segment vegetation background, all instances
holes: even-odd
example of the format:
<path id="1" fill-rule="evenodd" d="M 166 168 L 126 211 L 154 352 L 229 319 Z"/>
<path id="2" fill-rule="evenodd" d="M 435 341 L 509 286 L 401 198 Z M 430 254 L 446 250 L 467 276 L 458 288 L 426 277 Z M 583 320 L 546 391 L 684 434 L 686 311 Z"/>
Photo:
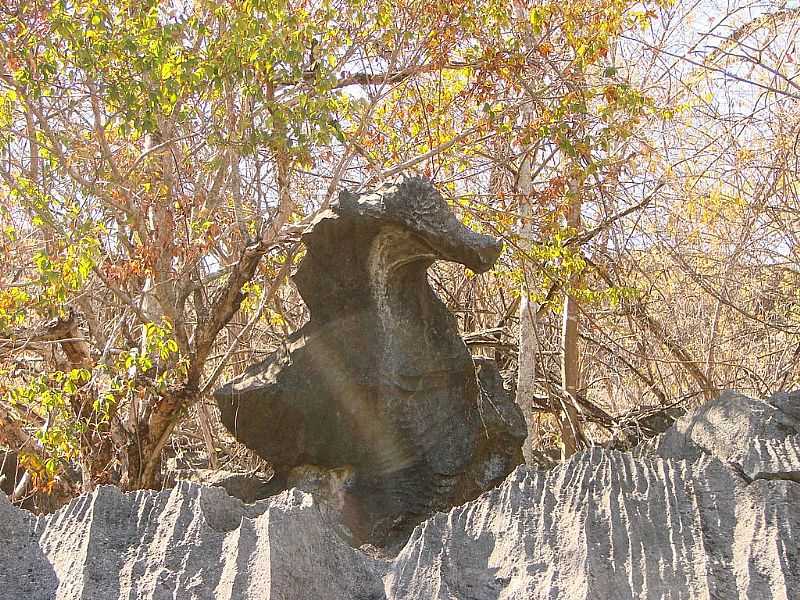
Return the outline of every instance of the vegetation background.
<path id="1" fill-rule="evenodd" d="M 629 441 L 651 433 L 652 416 L 698 404 L 731 387 L 759 397 L 800 384 L 800 5 L 789 1 L 473 0 L 5 0 L 0 9 L 0 454 L 12 499 L 45 510 L 105 482 L 131 489 L 161 487 L 177 465 L 235 470 L 265 468 L 221 430 L 210 392 L 279 345 L 308 315 L 289 278 L 302 253 L 297 233 L 345 187 L 360 191 L 403 173 L 430 176 L 467 225 L 503 238 L 506 249 L 497 267 L 484 277 L 442 263 L 429 274 L 434 288 L 455 314 L 472 351 L 497 358 L 529 421 L 528 459 L 549 448 L 568 455 L 586 444 Z"/>

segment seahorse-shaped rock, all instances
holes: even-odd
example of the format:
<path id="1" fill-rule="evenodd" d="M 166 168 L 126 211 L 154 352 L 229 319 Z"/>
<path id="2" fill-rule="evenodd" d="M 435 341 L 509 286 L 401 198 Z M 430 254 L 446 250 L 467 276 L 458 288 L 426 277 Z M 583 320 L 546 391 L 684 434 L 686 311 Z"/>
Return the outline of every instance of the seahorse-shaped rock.
<path id="1" fill-rule="evenodd" d="M 438 191 L 428 181 L 411 177 L 362 195 L 343 191 L 337 202 L 314 221 L 302 237 L 307 252 L 293 279 L 310 311 L 310 321 L 290 337 L 283 348 L 216 392 L 223 422 L 236 438 L 273 464 L 279 485 L 291 478 L 292 470 L 305 465 L 331 469 L 347 467 L 354 473 L 346 483 L 345 521 L 359 540 L 381 543 L 433 513 L 473 498 L 500 480 L 522 461 L 520 447 L 525 435 L 524 421 L 516 405 L 501 391 L 492 399 L 481 393 L 474 361 L 459 334 L 456 320 L 430 287 L 426 272 L 435 260 L 455 261 L 479 273 L 488 270 L 498 258 L 502 246 L 495 238 L 472 231 L 460 223 Z M 479 374 L 496 388 L 496 367 L 482 360 Z"/>

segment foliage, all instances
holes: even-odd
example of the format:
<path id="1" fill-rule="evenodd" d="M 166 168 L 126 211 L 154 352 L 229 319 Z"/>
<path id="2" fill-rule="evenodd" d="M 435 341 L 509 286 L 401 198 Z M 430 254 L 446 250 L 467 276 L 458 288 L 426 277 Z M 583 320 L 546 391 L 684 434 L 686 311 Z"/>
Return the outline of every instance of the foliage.
<path id="1" fill-rule="evenodd" d="M 796 383 L 798 346 L 797 157 L 797 10 L 752 18 L 713 3 L 519 0 L 383 1 L 376 5 L 360 0 L 112 0 L 39 0 L 6 2 L 0 11 L 0 247 L 6 266 L 0 273 L 0 422 L 15 423 L 14 435 L 0 431 L 0 443 L 21 449 L 39 487 L 67 486 L 69 494 L 109 480 L 130 488 L 157 486 L 176 430 L 201 440 L 210 463 L 239 452 L 221 437 L 205 403 L 219 378 L 231 376 L 281 342 L 306 316 L 287 278 L 302 255 L 296 233 L 345 186 L 360 190 L 402 172 L 431 176 L 469 227 L 503 237 L 507 249 L 497 269 L 486 278 L 441 266 L 431 272 L 438 291 L 460 318 L 464 332 L 502 329 L 500 348 L 518 344 L 516 309 L 522 296 L 536 305 L 540 410 L 557 415 L 564 388 L 554 357 L 564 359 L 561 317 L 568 297 L 580 321 L 582 418 L 612 431 L 635 406 L 713 395 L 729 384 L 763 393 Z M 718 34 L 709 17 L 730 28 L 723 43 L 710 43 Z M 516 354 L 495 350 L 504 367 L 516 369 Z M 544 421 L 542 439 L 558 437 Z M 80 485 L 67 471 L 81 469 Z"/>

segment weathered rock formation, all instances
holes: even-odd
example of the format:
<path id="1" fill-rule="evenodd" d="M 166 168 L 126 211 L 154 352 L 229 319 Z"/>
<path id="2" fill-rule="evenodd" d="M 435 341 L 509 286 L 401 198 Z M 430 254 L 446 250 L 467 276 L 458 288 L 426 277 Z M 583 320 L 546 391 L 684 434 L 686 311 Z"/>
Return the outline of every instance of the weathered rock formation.
<path id="1" fill-rule="evenodd" d="M 778 394 L 765 401 L 756 400 L 727 391 L 719 400 L 705 404 L 694 412 L 679 419 L 674 426 L 642 448 L 643 452 L 649 452 L 666 458 L 694 460 L 707 453 L 734 467 L 745 480 L 750 481 L 761 479 L 780 479 L 800 482 L 800 391 L 793 394 Z"/>
<path id="2" fill-rule="evenodd" d="M 0 600 L 152 600 L 170 598 L 202 600 L 518 600 L 622 598 L 794 600 L 800 591 L 800 395 L 782 395 L 763 402 L 730 394 L 679 420 L 676 426 L 639 454 L 593 448 L 546 472 L 521 465 L 499 486 L 468 503 L 419 524 L 396 558 L 383 557 L 351 547 L 338 535 L 312 496 L 294 489 L 249 506 L 227 496 L 223 490 L 182 483 L 171 491 L 124 494 L 108 486 L 75 500 L 56 514 L 38 518 L 14 508 L 0 494 Z"/>
<path id="3" fill-rule="evenodd" d="M 342 193 L 332 208 L 319 216 L 302 237 L 307 251 L 294 280 L 310 311 L 310 321 L 288 339 L 285 347 L 216 392 L 223 422 L 235 437 L 273 465 L 279 486 L 288 487 L 294 468 L 350 469 L 351 476 L 343 479 L 345 521 L 359 540 L 383 543 L 405 533 L 423 517 L 473 498 L 503 478 L 521 461 L 521 443 L 525 436 L 523 415 L 506 395 L 490 398 L 480 392 L 474 363 L 458 331 L 456 321 L 429 286 L 427 268 L 436 260 L 455 261 L 481 273 L 492 266 L 502 249 L 499 241 L 464 228 L 431 183 L 414 177 L 367 194 Z M 492 380 L 491 364 L 481 363 L 486 382 Z"/>

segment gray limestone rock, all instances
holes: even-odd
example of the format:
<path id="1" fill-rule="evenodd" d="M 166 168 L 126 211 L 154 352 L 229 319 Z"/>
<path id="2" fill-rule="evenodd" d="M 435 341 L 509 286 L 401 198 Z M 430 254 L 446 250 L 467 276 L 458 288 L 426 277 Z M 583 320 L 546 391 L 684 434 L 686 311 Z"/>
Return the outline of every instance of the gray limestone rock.
<path id="1" fill-rule="evenodd" d="M 800 394 L 778 394 L 767 400 L 754 399 L 732 392 L 725 392 L 718 398 L 704 404 L 695 411 L 677 420 L 674 426 L 643 449 L 665 458 L 695 459 L 703 454 L 709 454 L 739 470 L 742 475 L 750 480 L 775 478 L 800 480 Z"/>
<path id="2" fill-rule="evenodd" d="M 0 490 L 0 600 L 51 600 L 54 596 L 58 583 L 51 561 L 44 553 L 34 532 L 35 517 L 27 511 L 12 506 L 5 494 Z"/>
<path id="3" fill-rule="evenodd" d="M 408 600 L 528 600 L 617 598 L 621 599 L 796 598 L 800 583 L 800 484 L 784 481 L 760 481 L 749 484 L 719 460 L 705 456 L 694 462 L 659 459 L 635 459 L 631 454 L 594 448 L 545 473 L 521 466 L 499 487 L 476 501 L 438 515 L 419 526 L 385 577 L 388 598 Z"/>
<path id="4" fill-rule="evenodd" d="M 344 191 L 331 209 L 318 216 L 303 236 L 306 252 L 294 280 L 310 311 L 310 321 L 287 340 L 285 347 L 216 392 L 222 421 L 236 438 L 272 464 L 278 482 L 288 481 L 293 470 L 307 465 L 324 469 L 351 469 L 353 473 L 345 491 L 345 520 L 357 539 L 382 544 L 404 537 L 413 525 L 433 513 L 473 498 L 501 479 L 522 461 L 520 447 L 525 434 L 522 418 L 512 400 L 503 394 L 486 403 L 479 389 L 475 365 L 451 315 L 428 284 L 427 270 L 436 259 L 458 262 L 479 273 L 491 267 L 502 250 L 499 241 L 464 228 L 432 184 L 413 177 L 360 196 Z"/>
<path id="5" fill-rule="evenodd" d="M 250 506 L 230 497 L 220 488 L 206 488 L 183 481 L 170 492 L 143 492 L 124 494 L 112 487 L 103 486 L 90 495 L 82 496 L 57 513 L 37 519 L 8 505 L 5 497 L 0 497 L 0 599 L 103 600 L 123 599 L 160 600 L 169 598 L 221 600 L 307 598 L 341 600 L 385 598 L 381 576 L 382 568 L 340 540 L 323 519 L 312 497 L 297 490 L 288 491 Z"/>
<path id="6" fill-rule="evenodd" d="M 253 503 L 283 491 L 282 489 L 276 489 L 269 474 L 259 473 L 240 473 L 223 470 L 207 469 L 181 469 L 169 473 L 169 477 L 166 480 L 168 486 L 174 486 L 179 480 L 190 481 L 201 485 L 219 487 L 223 488 L 229 496 L 239 499 L 246 503 Z"/>
<path id="7" fill-rule="evenodd" d="M 678 433 L 689 447 L 694 429 L 699 450 L 668 458 L 593 448 L 546 472 L 520 465 L 500 485 L 466 504 L 436 515 L 420 524 L 396 556 L 384 556 L 373 548 L 353 549 L 312 495 L 293 489 L 250 505 L 229 497 L 224 490 L 183 482 L 170 491 L 123 494 L 108 486 L 75 500 L 57 513 L 39 518 L 13 507 L 0 493 L 0 600 L 160 600 L 164 599 L 217 600 L 545 600 L 643 599 L 676 600 L 725 599 L 793 600 L 800 597 L 800 483 L 779 473 L 800 470 L 797 452 L 782 454 L 781 472 L 769 466 L 770 477 L 751 478 L 730 458 L 762 455 L 761 447 L 793 446 L 797 439 L 765 405 L 786 412 L 772 399 L 763 402 L 730 395 L 696 411 L 660 440 L 661 452 L 674 452 Z M 298 479 L 307 483 L 324 475 L 307 470 Z M 733 443 L 732 427 L 744 436 Z"/>

